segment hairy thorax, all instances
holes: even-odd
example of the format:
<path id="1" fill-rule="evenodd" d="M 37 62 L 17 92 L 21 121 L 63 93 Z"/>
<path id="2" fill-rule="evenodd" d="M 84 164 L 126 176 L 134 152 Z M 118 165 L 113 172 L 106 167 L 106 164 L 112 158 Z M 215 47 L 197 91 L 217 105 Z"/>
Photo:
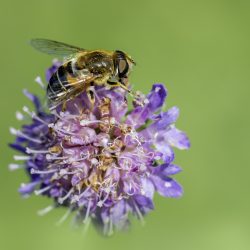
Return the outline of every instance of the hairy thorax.
<path id="1" fill-rule="evenodd" d="M 112 56 L 108 54 L 101 51 L 95 51 L 93 52 L 84 54 L 80 56 L 79 57 L 76 62 L 76 66 L 75 64 L 76 70 L 82 71 L 80 72 L 84 73 L 87 72 L 94 76 L 96 76 L 95 82 L 98 84 L 102 84 L 106 82 L 114 73 L 114 68 Z"/>

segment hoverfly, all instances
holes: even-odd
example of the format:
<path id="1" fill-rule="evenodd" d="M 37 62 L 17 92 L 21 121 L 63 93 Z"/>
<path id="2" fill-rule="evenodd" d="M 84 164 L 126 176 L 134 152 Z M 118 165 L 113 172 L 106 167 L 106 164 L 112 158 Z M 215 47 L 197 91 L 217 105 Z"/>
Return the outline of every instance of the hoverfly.
<path id="1" fill-rule="evenodd" d="M 66 44 L 61 42 L 45 39 L 32 39 L 30 43 L 33 47 L 41 52 L 55 55 L 64 56 L 64 60 L 62 64 L 51 77 L 47 86 L 47 95 L 50 108 L 52 109 L 62 103 L 65 105 L 67 101 L 75 97 L 86 90 L 87 96 L 93 108 L 95 101 L 94 85 L 107 85 L 111 87 L 120 87 L 129 92 L 128 87 L 128 76 L 135 62 L 129 55 L 122 51 L 118 50 L 114 51 L 98 50 L 89 50 Z"/>

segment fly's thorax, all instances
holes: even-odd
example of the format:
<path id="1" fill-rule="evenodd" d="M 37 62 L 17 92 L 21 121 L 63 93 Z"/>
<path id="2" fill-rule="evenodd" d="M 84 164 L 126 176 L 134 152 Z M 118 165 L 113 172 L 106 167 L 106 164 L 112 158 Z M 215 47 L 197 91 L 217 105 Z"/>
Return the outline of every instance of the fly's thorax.
<path id="1" fill-rule="evenodd" d="M 92 74 L 100 77 L 106 75 L 106 74 L 111 75 L 113 74 L 114 68 L 112 54 L 104 51 L 89 51 L 78 56 L 77 61 L 76 59 L 75 65 L 76 69 L 81 70 L 79 71 L 86 70 L 87 70 Z"/>

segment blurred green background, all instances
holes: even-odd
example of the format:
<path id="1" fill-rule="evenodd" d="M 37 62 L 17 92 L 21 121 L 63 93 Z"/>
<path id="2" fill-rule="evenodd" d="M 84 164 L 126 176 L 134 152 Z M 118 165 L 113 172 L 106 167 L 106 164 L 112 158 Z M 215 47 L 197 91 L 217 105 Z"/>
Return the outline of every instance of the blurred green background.
<path id="1" fill-rule="evenodd" d="M 250 92 L 249 76 L 250 52 L 249 46 L 250 34 L 250 2 L 246 0 L 172 1 L 167 0 L 141 1 L 124 0 L 89 1 L 81 0 L 63 1 L 56 0 L 24 1 L 0 1 L 1 49 L 1 76 L 0 169 L 0 190 L 1 194 L 0 217 L 0 249 L 38 250 L 65 249 L 131 249 L 212 250 L 246 250 L 250 249 L 250 169 L 249 150 L 250 132 L 249 98 Z M 156 195 L 155 200 L 156 210 L 147 216 L 145 226 L 134 220 L 130 231 L 126 233 L 116 233 L 112 238 L 103 238 L 91 228 L 86 236 L 79 230 L 72 230 L 69 220 L 60 227 L 56 227 L 55 223 L 64 213 L 62 208 L 44 217 L 37 216 L 36 211 L 51 203 L 47 198 L 33 197 L 27 200 L 21 199 L 17 191 L 21 182 L 26 182 L 27 178 L 22 171 L 9 172 L 7 166 L 12 160 L 13 151 L 6 144 L 14 139 L 8 132 L 10 126 L 19 127 L 20 125 L 15 119 L 15 112 L 29 103 L 22 94 L 22 89 L 26 88 L 38 94 L 44 94 L 33 79 L 38 75 L 44 76 L 44 71 L 51 63 L 51 57 L 35 52 L 27 43 L 28 39 L 37 37 L 54 39 L 88 48 L 120 49 L 128 52 L 138 63 L 132 75 L 131 81 L 136 87 L 146 93 L 154 82 L 164 82 L 169 90 L 168 107 L 175 105 L 180 106 L 181 114 L 177 127 L 187 132 L 192 142 L 192 150 L 177 152 L 176 163 L 181 165 L 184 171 L 176 177 L 184 187 L 185 195 L 180 199 L 166 199 Z"/>

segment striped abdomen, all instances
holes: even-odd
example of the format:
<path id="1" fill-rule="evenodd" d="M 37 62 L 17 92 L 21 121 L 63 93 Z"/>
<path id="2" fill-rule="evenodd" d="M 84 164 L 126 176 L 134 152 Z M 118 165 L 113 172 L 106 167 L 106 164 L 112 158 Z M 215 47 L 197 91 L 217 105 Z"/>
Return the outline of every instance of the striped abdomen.
<path id="1" fill-rule="evenodd" d="M 69 90 L 72 87 L 70 83 L 72 80 L 73 79 L 77 77 L 72 68 L 72 62 L 70 61 L 65 64 L 61 65 L 57 70 L 51 77 L 48 84 L 47 89 L 47 95 L 50 101 L 55 101 L 63 96 L 65 96 Z"/>

